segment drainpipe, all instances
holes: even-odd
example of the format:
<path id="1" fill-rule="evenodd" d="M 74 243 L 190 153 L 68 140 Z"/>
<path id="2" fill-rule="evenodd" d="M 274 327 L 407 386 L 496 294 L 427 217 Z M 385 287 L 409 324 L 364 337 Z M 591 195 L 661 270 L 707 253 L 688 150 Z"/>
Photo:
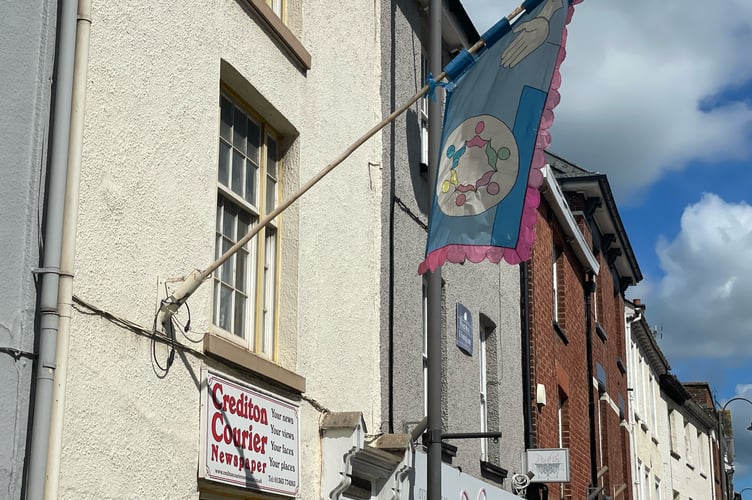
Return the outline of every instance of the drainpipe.
<path id="1" fill-rule="evenodd" d="M 44 234 L 44 246 L 39 297 L 39 310 L 40 316 L 37 353 L 38 359 L 35 371 L 33 413 L 30 432 L 26 484 L 26 500 L 41 500 L 44 484 L 51 411 L 53 379 L 56 367 L 56 349 L 58 326 L 57 304 L 60 268 L 63 218 L 72 92 L 73 68 L 75 45 L 76 0 L 63 0 L 60 2 L 53 117 L 52 121 L 50 155 Z"/>
<path id="2" fill-rule="evenodd" d="M 523 415 L 525 430 L 525 434 L 524 441 L 526 450 L 534 447 L 533 438 L 532 407 L 532 382 L 531 367 L 530 334 L 529 288 L 529 262 L 522 262 L 520 266 L 521 276 L 522 326 L 522 347 L 523 397 Z"/>
<path id="3" fill-rule="evenodd" d="M 51 415 L 44 498 L 50 500 L 58 498 L 58 489 L 63 426 L 63 421 L 71 313 L 72 309 L 73 279 L 74 274 L 80 178 L 82 154 L 87 72 L 91 21 L 91 0 L 78 0 L 78 11 L 73 80 L 72 103 L 68 152 L 68 172 L 66 186 L 61 255 L 61 272 L 58 295 L 58 307 L 59 321 L 56 359 L 57 363 L 53 386 L 53 403 Z"/>
<path id="4" fill-rule="evenodd" d="M 593 392 L 593 361 L 592 328 L 591 296 L 594 286 L 594 277 L 592 272 L 588 272 L 584 285 L 585 301 L 586 327 L 586 346 L 587 368 L 587 381 L 588 397 L 590 440 L 590 457 L 591 479 L 591 486 L 596 489 L 598 480 L 597 471 L 596 438 L 595 417 L 595 400 Z"/>
<path id="5" fill-rule="evenodd" d="M 530 290 L 529 283 L 529 262 L 521 262 L 520 267 L 521 322 L 522 328 L 521 336 L 522 362 L 522 376 L 523 418 L 525 431 L 524 436 L 525 451 L 535 446 L 534 440 L 532 402 L 532 385 L 530 337 L 530 309 L 529 294 Z M 542 483 L 531 483 L 527 490 L 527 498 L 535 498 L 543 500 L 548 500 L 548 490 L 546 485 Z"/>

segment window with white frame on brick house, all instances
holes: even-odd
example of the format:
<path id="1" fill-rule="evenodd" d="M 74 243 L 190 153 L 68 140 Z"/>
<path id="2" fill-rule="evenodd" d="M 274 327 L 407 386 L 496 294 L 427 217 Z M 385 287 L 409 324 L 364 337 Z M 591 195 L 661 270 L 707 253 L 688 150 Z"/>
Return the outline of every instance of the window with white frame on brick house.
<path id="1" fill-rule="evenodd" d="M 552 267 L 552 295 L 553 317 L 554 322 L 557 323 L 560 321 L 559 310 L 559 298 L 560 292 L 559 287 L 560 287 L 558 275 L 559 267 L 559 262 L 562 251 L 558 246 L 554 246 L 553 250 Z"/>
<path id="2" fill-rule="evenodd" d="M 215 257 L 219 257 L 244 236 L 252 226 L 277 207 L 279 187 L 278 137 L 267 123 L 249 107 L 245 106 L 228 91 L 223 91 L 220 100 L 220 125 L 215 242 Z M 276 341 L 280 242 L 278 220 L 275 219 L 218 269 L 213 275 L 213 319 L 214 331 L 253 352 L 269 359 L 274 359 Z"/>

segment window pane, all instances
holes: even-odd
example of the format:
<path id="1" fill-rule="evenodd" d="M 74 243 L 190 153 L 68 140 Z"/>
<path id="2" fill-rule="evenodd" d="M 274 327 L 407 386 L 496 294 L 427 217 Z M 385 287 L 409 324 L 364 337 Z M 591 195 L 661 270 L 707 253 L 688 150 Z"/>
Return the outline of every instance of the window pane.
<path id="1" fill-rule="evenodd" d="M 222 234 L 226 237 L 230 239 L 234 239 L 235 235 L 235 229 L 236 209 L 234 205 L 226 201 L 223 201 L 224 209 L 223 208 Z"/>
<path id="2" fill-rule="evenodd" d="M 247 120 L 245 115 L 239 110 L 235 108 L 234 115 L 233 146 L 243 153 L 246 151 L 246 146 Z"/>
<path id="3" fill-rule="evenodd" d="M 237 236 L 236 241 L 238 241 L 244 237 L 248 233 L 251 220 L 250 216 L 247 212 L 241 211 L 238 215 L 238 219 Z"/>
<path id="4" fill-rule="evenodd" d="M 267 178 L 266 193 L 266 212 L 267 214 L 271 212 L 276 208 L 277 202 L 276 196 L 277 192 L 277 186 L 276 181 L 271 178 Z"/>
<path id="5" fill-rule="evenodd" d="M 246 290 L 246 267 L 248 255 L 247 251 L 241 248 L 236 255 L 237 261 L 237 266 L 235 280 L 235 287 L 237 290 L 245 292 Z"/>
<path id="6" fill-rule="evenodd" d="M 268 356 L 273 355 L 274 321 L 274 314 L 276 283 L 275 268 L 276 270 L 276 231 L 267 228 L 265 243 L 265 263 L 264 272 L 263 323 L 262 352 Z"/>
<path id="7" fill-rule="evenodd" d="M 221 254 L 220 253 L 221 244 L 222 238 L 220 234 L 216 234 L 215 241 L 215 260 L 219 258 Z M 214 277 L 217 279 L 221 278 L 220 277 L 220 273 L 221 267 L 214 271 Z"/>
<path id="8" fill-rule="evenodd" d="M 233 148 L 232 176 L 232 182 L 231 189 L 236 193 L 241 196 L 243 196 L 243 179 L 244 159 L 243 155 L 239 152 Z"/>
<path id="9" fill-rule="evenodd" d="M 216 223 L 215 230 L 218 235 L 221 231 L 222 216 L 223 208 L 223 198 L 220 196 L 218 196 L 217 202 L 216 219 Z"/>
<path id="10" fill-rule="evenodd" d="M 245 328 L 245 319 L 246 301 L 246 297 L 241 294 L 236 292 L 235 297 L 236 297 L 235 308 L 234 325 L 233 332 L 241 338 L 245 338 L 244 332 Z"/>
<path id="11" fill-rule="evenodd" d="M 226 186 L 229 186 L 230 158 L 230 147 L 227 143 L 220 139 L 219 151 L 219 155 L 218 178 L 220 183 Z"/>
<path id="12" fill-rule="evenodd" d="M 230 314 L 232 303 L 232 289 L 226 286 L 222 285 L 220 286 L 219 307 L 219 314 L 218 323 L 220 327 L 230 332 L 230 326 L 231 314 Z"/>
<path id="13" fill-rule="evenodd" d="M 233 107 L 229 100 L 228 101 L 225 97 L 221 97 L 220 108 L 221 106 L 221 114 L 220 137 L 225 138 L 229 143 L 232 139 L 231 133 L 232 131 L 232 117 Z"/>
<path id="14" fill-rule="evenodd" d="M 257 206 L 257 181 L 258 169 L 256 165 L 251 162 L 247 162 L 246 183 L 245 190 L 245 199 L 254 206 Z"/>
<path id="15" fill-rule="evenodd" d="M 214 282 L 213 299 L 213 317 L 212 321 L 214 325 L 219 325 L 219 311 L 220 299 L 219 294 L 220 286 L 219 282 L 215 280 Z M 217 272 L 215 270 L 215 276 L 217 276 Z"/>
<path id="16" fill-rule="evenodd" d="M 261 130 L 260 125 L 249 119 L 248 123 L 247 142 L 247 157 L 257 165 L 259 161 L 259 155 Z"/>
<path id="17" fill-rule="evenodd" d="M 221 267 L 221 280 L 225 283 L 229 284 L 233 283 L 232 274 L 234 257 L 230 257 Z M 222 244 L 222 254 L 228 251 L 232 244 L 231 242 L 226 239 L 223 239 Z"/>
<path id="18" fill-rule="evenodd" d="M 275 139 L 271 137 L 267 137 L 267 175 L 277 178 L 277 170 L 278 148 L 277 143 Z"/>

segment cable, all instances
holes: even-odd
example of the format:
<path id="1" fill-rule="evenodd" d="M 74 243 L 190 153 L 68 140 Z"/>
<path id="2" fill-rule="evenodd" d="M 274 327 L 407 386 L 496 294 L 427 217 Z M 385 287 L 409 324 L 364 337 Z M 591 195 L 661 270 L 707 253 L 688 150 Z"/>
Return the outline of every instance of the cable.
<path id="1" fill-rule="evenodd" d="M 73 294 L 74 309 L 78 312 L 82 314 L 101 317 L 121 328 L 128 330 L 142 337 L 148 338 L 154 342 L 159 342 L 170 346 L 174 349 L 179 349 L 184 352 L 192 354 L 198 358 L 207 359 L 207 356 L 202 352 L 185 345 L 173 341 L 169 338 L 158 334 L 156 330 L 156 323 L 157 315 L 155 315 L 154 325 L 152 329 L 148 329 L 134 322 L 103 310 L 95 305 L 89 303 L 77 296 Z"/>
<path id="2" fill-rule="evenodd" d="M 36 359 L 37 355 L 33 353 L 24 351 L 17 349 L 9 347 L 0 347 L 0 353 L 8 354 L 12 357 L 17 361 L 23 357 L 31 359 Z"/>

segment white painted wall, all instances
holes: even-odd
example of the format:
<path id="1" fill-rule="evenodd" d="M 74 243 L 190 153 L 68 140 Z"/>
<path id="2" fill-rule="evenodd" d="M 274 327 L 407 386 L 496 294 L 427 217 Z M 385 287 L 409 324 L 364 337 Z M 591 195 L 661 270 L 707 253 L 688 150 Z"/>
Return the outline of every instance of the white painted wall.
<path id="1" fill-rule="evenodd" d="M 299 204 L 300 216 L 299 369 L 310 381 L 311 395 L 332 411 L 362 411 L 368 432 L 377 432 L 381 422 L 379 360 L 381 214 L 381 135 L 377 134 L 302 199 Z M 304 3 L 305 34 L 303 42 L 312 52 L 314 66 L 307 77 L 302 124 L 300 159 L 301 182 L 308 179 L 333 160 L 357 138 L 381 120 L 379 2 L 350 2 L 346 7 L 321 0 Z"/>
<path id="2" fill-rule="evenodd" d="M 184 2 L 134 0 L 126 3 L 94 0 L 75 285 L 74 294 L 101 308 L 150 329 L 159 298 L 165 295 L 158 282 L 207 266 L 213 259 L 216 189 L 220 60 L 228 61 L 300 133 L 284 160 L 285 198 L 380 118 L 378 13 L 369 1 L 336 8 L 324 1 L 288 2 L 288 22 L 312 56 L 312 69 L 305 73 L 261 27 L 242 1 Z M 307 395 L 332 410 L 363 410 L 369 431 L 378 429 L 381 410 L 378 373 L 380 208 L 379 167 L 381 144 L 376 139 L 354 154 L 343 166 L 282 217 L 283 287 L 280 311 L 280 365 L 307 377 Z M 201 368 L 206 364 L 272 391 L 278 389 L 199 354 L 177 355 L 168 375 L 161 379 L 152 365 L 150 340 L 97 317 L 77 313 L 73 316 L 59 498 L 198 498 L 196 483 L 199 449 L 199 385 Z M 301 401 L 301 498 L 317 498 L 320 468 L 319 411 Z M 190 300 L 194 332 L 210 329 L 211 287 L 207 283 Z M 157 358 L 164 363 L 167 348 L 157 345 Z"/>

